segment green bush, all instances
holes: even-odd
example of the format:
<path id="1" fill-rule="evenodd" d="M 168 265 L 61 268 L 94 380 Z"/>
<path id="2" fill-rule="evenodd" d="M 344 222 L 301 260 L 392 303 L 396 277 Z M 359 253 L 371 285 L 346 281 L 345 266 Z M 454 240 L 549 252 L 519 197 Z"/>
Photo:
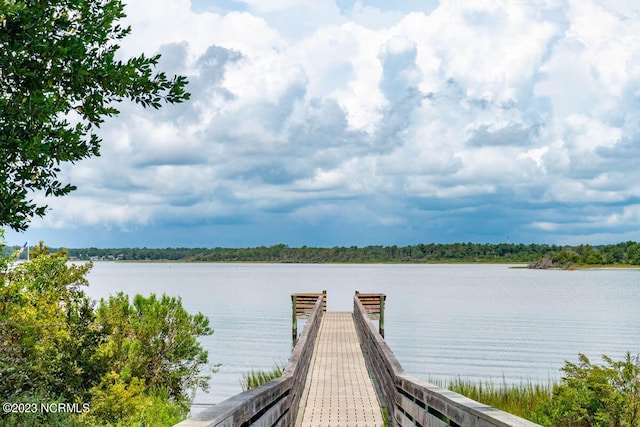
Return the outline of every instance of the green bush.
<path id="1" fill-rule="evenodd" d="M 476 383 L 458 378 L 445 386 L 451 390 L 483 403 L 524 418 L 542 425 L 552 427 L 640 427 L 640 356 L 634 358 L 629 352 L 622 361 L 615 361 L 606 356 L 602 356 L 604 364 L 593 364 L 585 355 L 580 354 L 578 363 L 566 362 L 562 369 L 563 377 L 559 383 L 546 385 L 530 383 L 512 386 L 505 383 L 497 386 L 490 382 Z M 435 384 L 442 383 L 436 380 Z"/>
<path id="2" fill-rule="evenodd" d="M 129 384 L 121 380 L 118 375 L 112 374 L 93 391 L 93 397 L 91 403 L 91 410 L 78 417 L 83 424 L 89 427 L 118 427 L 122 426 L 131 427 L 170 427 L 185 419 L 188 412 L 188 405 L 174 401 L 166 389 L 159 387 L 154 387 L 146 390 L 142 381 L 134 377 Z"/>
<path id="3" fill-rule="evenodd" d="M 98 309 L 82 288 L 88 284 L 86 276 L 92 264 L 77 266 L 67 264 L 66 253 L 50 254 L 42 242 L 32 253 L 31 261 L 9 268 L 11 258 L 0 257 L 0 401 L 10 403 L 50 404 L 54 403 L 75 404 L 88 409 L 79 413 L 64 413 L 0 414 L 0 425 L 39 426 L 172 426 L 187 415 L 190 399 L 198 388 L 206 388 L 209 376 L 202 373 L 209 357 L 196 338 L 214 333 L 203 314 L 191 315 L 184 310 L 180 298 L 151 295 L 147 297 L 137 295 L 132 299 L 121 293 L 101 301 Z"/>
<path id="4" fill-rule="evenodd" d="M 640 363 L 628 353 L 622 361 L 614 361 L 606 356 L 602 356 L 604 364 L 593 364 L 585 355 L 580 354 L 578 363 L 566 362 L 562 369 L 564 375 L 560 383 L 553 388 L 553 399 L 546 405 L 540 408 L 534 420 L 543 424 L 561 427 L 640 427 Z"/>

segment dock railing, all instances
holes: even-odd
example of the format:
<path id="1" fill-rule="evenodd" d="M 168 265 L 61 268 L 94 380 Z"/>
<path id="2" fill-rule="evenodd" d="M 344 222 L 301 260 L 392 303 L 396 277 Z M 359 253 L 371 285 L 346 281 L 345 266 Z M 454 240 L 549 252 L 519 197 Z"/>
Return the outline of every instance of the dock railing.
<path id="1" fill-rule="evenodd" d="M 241 393 L 207 409 L 176 425 L 175 427 L 233 427 L 256 426 L 261 427 L 290 426 L 294 424 L 303 393 L 310 364 L 323 313 L 326 306 L 325 295 L 319 294 L 309 313 L 309 317 L 285 368 L 282 376 L 254 389 Z"/>
<path id="2" fill-rule="evenodd" d="M 385 309 L 386 295 L 381 293 L 361 293 L 357 291 L 354 293 L 362 305 L 370 320 L 377 320 L 379 325 L 378 329 L 381 336 L 384 338 L 384 313 Z"/>
<path id="3" fill-rule="evenodd" d="M 308 319 L 314 310 L 317 301 L 319 297 L 323 297 L 323 301 L 322 306 L 323 312 L 326 312 L 327 293 L 324 289 L 322 293 L 295 293 L 291 295 L 292 307 L 292 342 L 294 346 L 297 342 L 298 338 L 298 319 Z"/>
<path id="4" fill-rule="evenodd" d="M 370 320 L 367 312 L 357 293 L 354 298 L 354 319 L 359 335 L 365 358 L 373 375 L 382 405 L 388 412 L 391 425 L 395 426 L 470 427 L 505 427 L 509 426 L 532 427 L 539 425 L 475 401 L 459 394 L 406 375 L 402 367 L 381 335 Z"/>

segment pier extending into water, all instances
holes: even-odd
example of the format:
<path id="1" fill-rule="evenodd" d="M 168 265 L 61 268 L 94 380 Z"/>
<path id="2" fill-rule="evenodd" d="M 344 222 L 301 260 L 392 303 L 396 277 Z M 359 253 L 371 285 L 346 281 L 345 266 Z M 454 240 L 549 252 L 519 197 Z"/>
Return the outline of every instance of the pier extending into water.
<path id="1" fill-rule="evenodd" d="M 178 424 L 179 427 L 235 427 L 254 426 L 265 427 L 312 426 L 379 427 L 385 423 L 390 426 L 457 427 L 532 427 L 536 424 L 472 400 L 456 393 L 406 375 L 384 339 L 384 309 L 386 297 L 382 294 L 362 294 L 355 292 L 353 312 L 326 312 L 326 292 L 315 294 L 292 294 L 292 337 L 296 344 L 282 376 L 254 389 L 241 393 L 207 409 Z M 307 321 L 301 336 L 297 337 L 297 319 L 306 316 Z M 379 329 L 375 327 L 371 319 L 379 320 Z"/>

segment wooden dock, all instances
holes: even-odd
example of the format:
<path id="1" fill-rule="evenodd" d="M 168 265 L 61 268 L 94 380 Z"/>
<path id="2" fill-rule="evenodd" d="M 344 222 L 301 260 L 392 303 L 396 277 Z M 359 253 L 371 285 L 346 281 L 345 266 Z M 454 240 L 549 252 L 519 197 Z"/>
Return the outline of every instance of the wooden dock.
<path id="1" fill-rule="evenodd" d="M 327 312 L 323 317 L 308 375 L 299 415 L 296 426 L 309 427 L 341 426 L 360 427 L 380 427 L 383 423 L 380 407 L 372 381 L 369 375 L 364 357 L 362 352 L 351 312 Z"/>
<path id="2" fill-rule="evenodd" d="M 422 426 L 437 427 L 541 427 L 536 424 L 472 400 L 464 396 L 406 375 L 403 369 L 384 339 L 384 310 L 386 298 L 384 294 L 354 294 L 354 312 L 326 312 L 326 292 L 314 294 L 292 294 L 293 339 L 295 346 L 282 376 L 254 389 L 241 393 L 205 410 L 178 424 L 179 427 L 365 427 L 383 426 L 382 407 L 387 415 L 385 422 L 392 427 Z M 297 337 L 297 317 L 307 318 L 303 333 Z M 378 328 L 371 322 L 372 318 L 379 320 Z"/>

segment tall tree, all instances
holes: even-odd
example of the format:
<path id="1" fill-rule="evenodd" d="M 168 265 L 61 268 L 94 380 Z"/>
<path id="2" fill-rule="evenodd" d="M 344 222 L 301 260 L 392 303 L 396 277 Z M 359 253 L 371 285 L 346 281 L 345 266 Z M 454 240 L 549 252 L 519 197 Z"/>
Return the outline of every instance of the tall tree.
<path id="1" fill-rule="evenodd" d="M 119 0 L 0 0 L 0 226 L 8 226 L 16 230 L 25 230 L 33 216 L 44 216 L 47 206 L 33 202 L 33 192 L 43 192 L 47 196 L 60 196 L 68 194 L 76 188 L 73 184 L 59 182 L 60 165 L 99 155 L 101 140 L 96 132 L 105 118 L 120 113 L 114 105 L 128 98 L 145 107 L 159 108 L 162 102 L 178 103 L 190 98 L 185 89 L 188 80 L 182 76 L 167 77 L 164 73 L 154 71 L 160 56 L 147 57 L 143 54 L 126 60 L 115 59 L 120 41 L 130 33 L 130 27 L 119 26 L 118 21 L 125 17 L 124 4 Z"/>

